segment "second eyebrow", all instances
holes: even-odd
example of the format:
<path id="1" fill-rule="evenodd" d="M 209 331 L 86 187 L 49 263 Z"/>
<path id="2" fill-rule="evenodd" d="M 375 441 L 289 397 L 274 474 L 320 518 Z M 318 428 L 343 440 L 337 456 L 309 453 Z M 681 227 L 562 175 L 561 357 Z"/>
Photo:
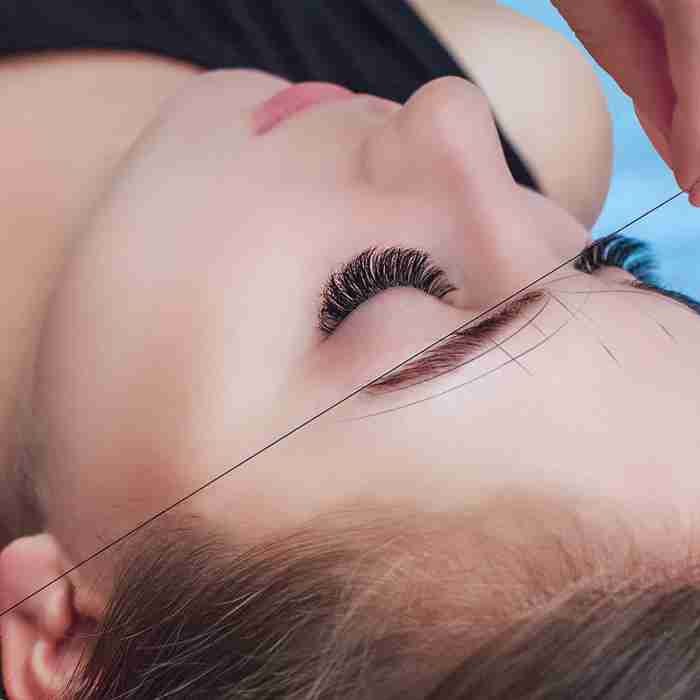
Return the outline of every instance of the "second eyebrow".
<path id="1" fill-rule="evenodd" d="M 374 395 L 388 393 L 399 388 L 405 384 L 415 384 L 425 380 L 434 378 L 456 368 L 471 354 L 483 348 L 487 340 L 514 320 L 521 317 L 527 309 L 547 297 L 545 290 L 538 289 L 529 292 L 503 305 L 496 311 L 472 326 L 456 331 L 445 340 L 368 386 L 365 391 Z"/>

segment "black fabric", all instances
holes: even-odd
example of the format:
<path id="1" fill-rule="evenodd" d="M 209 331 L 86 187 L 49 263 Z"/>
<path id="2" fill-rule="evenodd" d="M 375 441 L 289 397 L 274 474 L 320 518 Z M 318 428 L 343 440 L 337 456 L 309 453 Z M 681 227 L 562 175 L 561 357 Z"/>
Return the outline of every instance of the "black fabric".
<path id="1" fill-rule="evenodd" d="M 357 92 L 370 93 L 403 103 L 425 82 L 447 75 L 457 75 L 474 82 L 405 0 L 153 0 L 4 0 L 0 1 L 0 56 L 38 51 L 88 48 L 99 49 L 138 50 L 180 59 L 208 69 L 245 67 L 262 69 L 292 81 L 326 81 L 341 84 Z M 496 121 L 506 159 L 516 181 L 541 193 L 539 184 Z"/>

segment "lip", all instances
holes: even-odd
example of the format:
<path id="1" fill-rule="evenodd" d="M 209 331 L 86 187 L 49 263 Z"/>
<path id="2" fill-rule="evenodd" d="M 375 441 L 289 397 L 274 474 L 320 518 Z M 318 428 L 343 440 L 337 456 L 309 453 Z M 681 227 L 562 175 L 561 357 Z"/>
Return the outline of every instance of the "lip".
<path id="1" fill-rule="evenodd" d="M 262 135 L 295 114 L 306 110 L 318 104 L 346 99 L 357 96 L 354 92 L 337 84 L 318 82 L 301 82 L 288 87 L 277 93 L 257 107 L 253 113 L 254 130 L 256 135 Z"/>

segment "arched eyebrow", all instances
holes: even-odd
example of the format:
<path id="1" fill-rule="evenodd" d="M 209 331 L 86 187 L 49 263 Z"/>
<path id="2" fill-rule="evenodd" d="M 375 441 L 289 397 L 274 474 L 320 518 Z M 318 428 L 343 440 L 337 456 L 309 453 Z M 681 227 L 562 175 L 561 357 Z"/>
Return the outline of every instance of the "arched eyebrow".
<path id="1" fill-rule="evenodd" d="M 405 387 L 428 381 L 455 369 L 476 352 L 485 348 L 491 335 L 524 315 L 526 311 L 545 297 L 548 293 L 543 289 L 537 288 L 505 305 L 493 315 L 487 317 L 475 325 L 453 335 L 365 388 L 362 392 L 373 397 L 384 395 Z M 700 317 L 700 302 L 689 296 L 649 282 L 628 280 L 619 280 L 618 284 L 636 290 L 650 292 L 683 304 Z M 544 306 L 537 315 L 544 310 Z"/>
<path id="2" fill-rule="evenodd" d="M 686 294 L 665 288 L 647 281 L 643 281 L 638 279 L 632 280 L 627 279 L 620 282 L 620 284 L 637 289 L 643 290 L 662 295 L 662 296 L 679 302 L 688 308 L 696 314 L 700 316 L 700 301 Z"/>
<path id="3" fill-rule="evenodd" d="M 535 288 L 514 299 L 472 325 L 455 332 L 445 339 L 392 372 L 366 387 L 364 391 L 369 394 L 375 396 L 393 391 L 405 384 L 415 384 L 432 379 L 455 369 L 478 352 L 486 349 L 492 336 L 524 316 L 527 310 L 548 297 L 547 291 L 543 288 Z"/>

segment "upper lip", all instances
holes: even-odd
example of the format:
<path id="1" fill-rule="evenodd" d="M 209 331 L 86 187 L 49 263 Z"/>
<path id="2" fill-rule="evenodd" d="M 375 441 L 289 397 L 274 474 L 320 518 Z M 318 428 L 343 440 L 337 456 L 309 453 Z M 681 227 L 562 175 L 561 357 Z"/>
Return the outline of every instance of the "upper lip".
<path id="1" fill-rule="evenodd" d="M 310 82 L 293 84 L 274 94 L 254 110 L 254 120 L 256 124 L 256 133 L 263 134 L 272 129 L 278 124 L 297 113 L 304 111 L 318 104 L 354 97 L 355 93 L 339 85 L 331 83 Z"/>
<path id="2" fill-rule="evenodd" d="M 274 129 L 279 125 L 299 115 L 312 110 L 317 106 L 321 106 L 338 100 L 323 100 L 321 101 L 301 108 L 295 112 L 284 117 L 276 121 L 269 125 L 261 124 L 257 121 L 256 111 L 252 112 L 255 126 L 254 131 L 255 135 L 263 135 Z M 386 113 L 402 106 L 400 104 L 378 96 L 367 93 L 357 93 L 347 98 L 349 102 L 354 98 L 364 98 L 366 102 Z"/>

